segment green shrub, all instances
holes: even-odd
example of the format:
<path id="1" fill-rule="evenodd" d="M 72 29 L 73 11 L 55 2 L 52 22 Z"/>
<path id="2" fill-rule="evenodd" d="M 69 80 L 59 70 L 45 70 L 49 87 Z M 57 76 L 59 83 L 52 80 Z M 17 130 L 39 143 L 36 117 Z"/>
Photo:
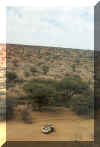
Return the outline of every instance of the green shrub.
<path id="1" fill-rule="evenodd" d="M 49 66 L 45 65 L 42 67 L 42 68 L 45 75 L 47 74 L 49 70 Z"/>
<path id="2" fill-rule="evenodd" d="M 91 118 L 94 110 L 94 104 L 93 97 L 92 96 L 84 95 L 76 95 L 74 96 L 73 97 L 71 101 L 71 107 L 73 111 L 80 115 L 89 115 Z"/>
<path id="3" fill-rule="evenodd" d="M 25 77 L 29 77 L 30 75 L 30 73 L 26 71 L 27 72 L 24 72 Z"/>
<path id="4" fill-rule="evenodd" d="M 76 72 L 76 65 L 74 63 L 72 66 L 72 71 L 75 72 Z"/>
<path id="5" fill-rule="evenodd" d="M 29 101 L 29 97 L 32 102 L 34 107 L 34 104 L 37 104 L 38 106 L 38 110 L 41 111 L 43 106 L 53 104 L 55 100 L 56 93 L 56 89 L 55 91 L 54 87 L 50 86 L 52 85 L 50 84 L 46 81 L 40 81 L 40 83 L 37 79 L 37 81 L 31 81 L 27 84 L 24 85 L 24 89 L 27 93 L 28 95 L 28 99 Z"/>
<path id="6" fill-rule="evenodd" d="M 64 101 L 65 101 L 66 106 L 69 106 L 70 105 L 70 101 L 73 96 L 77 94 L 83 93 L 87 91 L 88 87 L 87 83 L 81 80 L 82 79 L 78 76 L 67 76 L 62 80 L 61 80 L 60 84 L 59 84 L 61 92 L 62 92 L 62 96 Z"/>
<path id="7" fill-rule="evenodd" d="M 38 72 L 37 68 L 35 67 L 31 67 L 30 70 L 33 74 L 34 73 Z"/>
<path id="8" fill-rule="evenodd" d="M 13 86 L 13 84 L 17 82 L 18 81 L 18 77 L 16 73 L 15 72 L 11 72 L 7 71 L 6 74 L 6 84 L 7 88 L 9 88 Z"/>
<path id="9" fill-rule="evenodd" d="M 16 80 L 17 78 L 17 74 L 15 72 L 11 72 L 7 71 L 6 73 L 6 77 L 8 82 L 12 82 Z"/>

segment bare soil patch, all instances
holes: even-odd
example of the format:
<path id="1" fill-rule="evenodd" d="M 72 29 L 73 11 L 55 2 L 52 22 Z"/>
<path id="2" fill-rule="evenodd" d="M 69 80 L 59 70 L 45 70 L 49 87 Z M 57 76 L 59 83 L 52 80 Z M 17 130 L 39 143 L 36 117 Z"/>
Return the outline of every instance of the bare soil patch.
<path id="1" fill-rule="evenodd" d="M 12 141 L 76 141 L 74 140 L 88 141 L 93 140 L 93 129 L 94 131 L 93 124 L 93 119 L 89 119 L 80 117 L 75 114 L 68 109 L 64 108 L 57 108 L 55 112 L 51 111 L 53 112 L 47 111 L 49 112 L 33 112 L 33 124 L 25 124 L 21 121 L 19 120 L 15 120 L 7 122 L 7 140 Z M 42 127 L 47 124 L 52 124 L 54 125 L 56 130 L 53 133 L 46 135 L 41 132 L 41 127 Z"/>

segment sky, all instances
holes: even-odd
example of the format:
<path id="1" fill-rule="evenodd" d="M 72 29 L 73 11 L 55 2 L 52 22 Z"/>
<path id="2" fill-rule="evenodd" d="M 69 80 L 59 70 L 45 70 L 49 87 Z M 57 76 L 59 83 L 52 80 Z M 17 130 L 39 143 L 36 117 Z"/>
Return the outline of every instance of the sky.
<path id="1" fill-rule="evenodd" d="M 35 3 L 35 5 L 34 5 L 30 3 L 28 4 L 23 2 L 18 3 L 19 0 L 15 1 L 16 2 L 11 4 L 9 3 L 5 5 L 3 0 L 2 4 L 6 9 L 6 25 L 7 26 L 3 25 L 3 21 L 0 25 L 2 25 L 1 30 L 4 30 L 5 26 L 6 28 L 6 42 L 9 43 L 27 44 L 32 45 L 54 46 L 59 47 L 71 48 L 88 49 L 93 49 L 94 45 L 94 27 L 93 29 L 94 21 L 93 23 L 94 16 L 93 18 L 94 10 L 94 4 L 98 1 L 96 0 L 92 0 L 91 4 L 89 0 L 79 0 L 81 1 L 77 0 L 72 1 L 72 0 L 65 6 L 65 0 L 61 0 L 62 4 L 56 1 L 57 2 L 52 5 L 51 3 Z M 0 41 L 4 43 L 4 36 L 2 33 L 2 38 L 0 35 Z M 4 13 L 0 13 L 1 18 L 4 20 Z M 3 6 L 1 12 L 3 12 Z M 43 0 L 41 0 L 45 2 L 47 1 Z"/>

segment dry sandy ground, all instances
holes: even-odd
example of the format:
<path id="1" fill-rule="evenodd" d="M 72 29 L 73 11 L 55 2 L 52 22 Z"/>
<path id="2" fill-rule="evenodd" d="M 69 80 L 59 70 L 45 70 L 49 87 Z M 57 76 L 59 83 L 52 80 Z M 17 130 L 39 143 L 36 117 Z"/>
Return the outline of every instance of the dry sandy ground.
<path id="1" fill-rule="evenodd" d="M 3 122 L 1 123 L 0 124 L 0 147 L 1 147 L 6 140 L 6 124 L 7 123 Z"/>
<path id="2" fill-rule="evenodd" d="M 93 120 L 89 120 L 84 118 L 80 118 L 80 117 L 74 114 L 74 113 L 67 109 L 61 109 L 61 107 L 58 111 L 54 112 L 33 112 L 33 124 L 25 124 L 21 121 L 11 121 L 7 122 L 7 140 L 12 141 L 69 141 L 76 140 L 89 141 L 93 139 L 93 131 L 94 129 Z M 49 123 L 54 125 L 56 129 L 55 132 L 52 133 L 47 135 L 41 133 L 41 127 L 44 127 L 42 126 Z"/>

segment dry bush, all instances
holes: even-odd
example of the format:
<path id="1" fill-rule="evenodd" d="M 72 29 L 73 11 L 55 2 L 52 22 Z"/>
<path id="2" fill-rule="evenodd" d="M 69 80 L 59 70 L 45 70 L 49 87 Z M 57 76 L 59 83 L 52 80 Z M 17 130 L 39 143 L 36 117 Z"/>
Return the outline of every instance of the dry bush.
<path id="1" fill-rule="evenodd" d="M 24 108 L 21 112 L 21 117 L 24 122 L 30 124 L 32 124 L 32 117 L 30 109 L 29 111 L 28 108 Z"/>

